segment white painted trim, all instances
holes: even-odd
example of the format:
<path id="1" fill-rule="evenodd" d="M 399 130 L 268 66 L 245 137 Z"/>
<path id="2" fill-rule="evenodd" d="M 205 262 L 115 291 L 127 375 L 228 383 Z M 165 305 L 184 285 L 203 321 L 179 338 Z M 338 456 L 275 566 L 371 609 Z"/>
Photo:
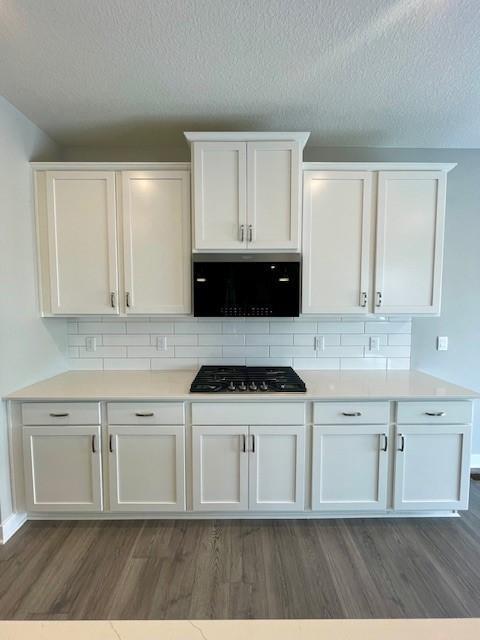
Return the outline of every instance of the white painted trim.
<path id="1" fill-rule="evenodd" d="M 351 171 L 395 171 L 410 170 L 408 171 L 419 170 L 440 171 L 449 172 L 457 166 L 457 163 L 413 163 L 405 162 L 401 163 L 395 162 L 303 162 L 303 171 L 326 170 L 335 170 L 340 171 L 344 170 Z"/>
<path id="2" fill-rule="evenodd" d="M 472 453 L 471 455 L 470 468 L 473 469 L 480 469 L 480 453 L 475 453 L 477 454 Z"/>
<path id="3" fill-rule="evenodd" d="M 0 544 L 4 544 L 24 525 L 27 520 L 27 513 L 13 513 L 4 521 L 0 525 Z"/>
<path id="4" fill-rule="evenodd" d="M 73 514 L 69 513 L 61 514 L 55 513 L 29 514 L 26 519 L 34 521 L 53 521 L 57 520 L 74 521 L 94 520 L 99 521 L 104 520 L 108 521 L 119 520 L 196 520 L 213 519 L 220 520 L 299 519 L 307 520 L 314 519 L 333 519 L 378 518 L 394 518 L 461 517 L 457 511 L 424 511 L 396 512 L 390 510 L 386 512 L 277 512 L 263 512 L 259 511 L 251 512 L 224 513 L 218 512 L 191 512 L 154 514 L 150 513 L 115 513 Z"/>
<path id="5" fill-rule="evenodd" d="M 196 132 L 186 131 L 183 133 L 189 143 L 201 141 L 214 141 L 218 142 L 235 141 L 297 141 L 302 150 L 310 136 L 310 132 L 297 132 L 251 131 Z"/>
<path id="6" fill-rule="evenodd" d="M 160 162 L 156 163 L 148 162 L 31 162 L 30 164 L 33 170 L 53 171 L 72 170 L 79 171 L 83 170 L 122 171 L 138 171 L 161 170 L 169 170 L 173 171 L 180 170 L 190 170 L 190 162 Z"/>

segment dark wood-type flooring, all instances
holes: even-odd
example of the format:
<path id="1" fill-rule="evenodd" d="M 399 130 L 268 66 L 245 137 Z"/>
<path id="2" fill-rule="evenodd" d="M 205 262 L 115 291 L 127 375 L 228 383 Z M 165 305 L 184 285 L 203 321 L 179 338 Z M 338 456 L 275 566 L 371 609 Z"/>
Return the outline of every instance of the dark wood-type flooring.
<path id="1" fill-rule="evenodd" d="M 471 510 L 458 519 L 369 519 L 296 521 L 200 521 L 30 522 L 0 550 L 0 619 L 176 619 L 460 617 L 480 616 L 480 482 L 472 482 Z"/>

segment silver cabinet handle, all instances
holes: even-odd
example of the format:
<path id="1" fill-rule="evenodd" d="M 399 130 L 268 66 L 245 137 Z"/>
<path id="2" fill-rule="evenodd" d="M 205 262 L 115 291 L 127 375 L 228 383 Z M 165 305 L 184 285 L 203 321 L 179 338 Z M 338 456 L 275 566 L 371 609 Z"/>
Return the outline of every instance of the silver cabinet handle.
<path id="1" fill-rule="evenodd" d="M 115 292 L 111 292 L 110 295 L 110 299 L 111 307 L 114 308 L 116 307 L 115 298 Z"/>
<path id="2" fill-rule="evenodd" d="M 382 292 L 378 291 L 376 293 L 376 307 L 381 307 L 382 303 Z"/>
<path id="3" fill-rule="evenodd" d="M 109 439 L 109 449 L 110 453 L 113 453 L 113 436 L 114 435 L 110 434 Z"/>
<path id="4" fill-rule="evenodd" d="M 126 292 L 126 307 L 129 308 L 131 307 L 130 294 L 130 292 Z"/>
<path id="5" fill-rule="evenodd" d="M 154 416 L 154 412 L 137 412 L 136 411 L 135 416 L 140 417 L 152 417 Z"/>
<path id="6" fill-rule="evenodd" d="M 253 227 L 250 223 L 248 226 L 248 242 L 252 242 L 253 240 Z"/>
<path id="7" fill-rule="evenodd" d="M 432 417 L 442 417 L 446 415 L 446 412 L 444 411 L 434 412 L 430 412 L 426 411 L 425 414 L 426 415 Z"/>
<path id="8" fill-rule="evenodd" d="M 362 307 L 366 307 L 367 305 L 368 297 L 367 292 L 361 292 L 360 297 L 360 306 Z"/>
<path id="9" fill-rule="evenodd" d="M 382 435 L 384 439 L 384 444 L 382 448 L 380 449 L 385 452 L 386 452 L 388 448 L 388 437 L 386 433 L 382 434 Z"/>
<path id="10" fill-rule="evenodd" d="M 253 453 L 255 453 L 255 436 L 253 433 L 251 436 L 252 445 L 250 451 Z"/>
<path id="11" fill-rule="evenodd" d="M 359 417 L 363 414 L 361 412 L 357 411 L 353 412 L 342 412 L 342 415 L 346 417 Z"/>
<path id="12" fill-rule="evenodd" d="M 405 448 L 405 439 L 404 435 L 400 434 L 399 433 L 400 441 L 401 443 L 399 449 L 398 447 L 398 451 L 403 452 L 404 452 Z"/>
<path id="13" fill-rule="evenodd" d="M 244 242 L 245 238 L 245 225 L 241 224 L 239 228 L 240 236 L 240 241 L 243 242 Z"/>
<path id="14" fill-rule="evenodd" d="M 92 453 L 96 453 L 96 436 L 97 435 L 93 434 L 91 439 L 91 443 Z"/>
<path id="15" fill-rule="evenodd" d="M 244 434 L 242 434 L 242 449 L 243 453 L 245 453 L 247 452 L 246 435 Z"/>
<path id="16" fill-rule="evenodd" d="M 71 414 L 68 413 L 49 413 L 50 417 L 58 418 L 62 418 L 67 417 Z"/>

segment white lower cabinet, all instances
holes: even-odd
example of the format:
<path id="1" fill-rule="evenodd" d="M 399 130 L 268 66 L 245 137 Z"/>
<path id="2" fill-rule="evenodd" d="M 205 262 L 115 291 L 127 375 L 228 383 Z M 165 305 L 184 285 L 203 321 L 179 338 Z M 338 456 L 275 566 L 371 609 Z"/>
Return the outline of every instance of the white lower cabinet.
<path id="1" fill-rule="evenodd" d="M 358 425 L 313 426 L 312 482 L 312 511 L 379 511 L 387 509 L 388 429 L 387 425 Z"/>
<path id="2" fill-rule="evenodd" d="M 130 512 L 185 511 L 185 459 L 184 426 L 109 426 L 108 432 L 110 511 Z"/>
<path id="3" fill-rule="evenodd" d="M 455 510 L 468 508 L 470 456 L 471 426 L 467 425 L 397 425 L 394 485 L 394 509 L 398 511 L 433 510 Z"/>
<path id="4" fill-rule="evenodd" d="M 195 511 L 296 511 L 304 509 L 305 458 L 304 426 L 193 426 L 193 507 Z"/>
<path id="5" fill-rule="evenodd" d="M 23 439 L 25 470 L 26 500 L 28 512 L 97 512 L 102 511 L 101 439 L 99 426 L 23 426 Z"/>

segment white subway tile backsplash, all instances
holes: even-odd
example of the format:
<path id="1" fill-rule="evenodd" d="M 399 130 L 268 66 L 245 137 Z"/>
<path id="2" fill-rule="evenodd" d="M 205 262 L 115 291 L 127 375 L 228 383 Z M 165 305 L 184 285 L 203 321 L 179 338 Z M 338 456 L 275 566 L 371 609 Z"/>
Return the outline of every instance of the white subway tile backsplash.
<path id="1" fill-rule="evenodd" d="M 316 317 L 259 319 L 254 318 L 242 319 L 194 318 L 185 316 L 164 318 L 112 318 L 107 316 L 68 319 L 68 345 L 71 369 L 195 369 L 202 364 L 266 366 L 293 366 L 299 369 L 408 369 L 410 364 L 411 321 L 398 317 L 393 320 L 382 318 L 378 320 L 346 317 Z M 95 352 L 86 352 L 85 338 L 92 336 L 96 339 L 97 348 Z M 373 335 L 380 339 L 380 351 L 369 352 L 369 340 Z M 314 351 L 314 337 L 324 337 L 324 350 Z M 166 337 L 167 350 L 157 350 L 157 338 Z"/>

